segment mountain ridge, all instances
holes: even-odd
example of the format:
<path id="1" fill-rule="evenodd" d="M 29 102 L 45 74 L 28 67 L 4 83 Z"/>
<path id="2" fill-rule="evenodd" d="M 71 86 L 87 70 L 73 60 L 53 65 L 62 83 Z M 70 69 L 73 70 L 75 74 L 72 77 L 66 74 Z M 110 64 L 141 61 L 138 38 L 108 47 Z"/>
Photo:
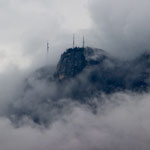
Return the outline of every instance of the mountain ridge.
<path id="1" fill-rule="evenodd" d="M 81 104 L 85 106 L 90 108 L 95 114 L 96 112 L 95 98 L 101 103 L 99 104 L 103 103 L 103 95 L 110 96 L 116 93 L 121 92 L 130 92 L 138 94 L 145 93 L 149 91 L 150 85 L 150 53 L 146 52 L 134 59 L 129 61 L 123 61 L 113 57 L 103 50 L 101 50 L 90 48 L 77 48 L 73 49 L 67 49 L 61 56 L 56 69 L 46 66 L 42 67 L 37 70 L 29 77 L 25 80 L 24 87 L 21 94 L 17 98 L 15 97 L 15 102 L 11 103 L 8 108 L 8 116 L 12 122 L 18 125 L 25 121 L 24 118 L 29 117 L 35 123 L 40 125 L 49 126 L 53 121 L 57 120 L 60 115 L 65 113 L 71 111 L 71 105 Z"/>
<path id="2" fill-rule="evenodd" d="M 117 91 L 126 90 L 138 92 L 143 92 L 148 90 L 150 86 L 149 80 L 150 74 L 150 53 L 148 52 L 144 52 L 136 58 L 132 60 L 128 61 L 122 60 L 115 58 L 105 51 L 101 49 L 94 48 L 88 47 L 84 48 L 76 47 L 74 48 L 70 48 L 65 51 L 61 56 L 56 68 L 56 70 L 53 76 L 49 79 L 54 81 L 55 82 L 63 82 L 67 83 L 67 81 L 70 82 L 70 80 L 82 80 L 80 76 L 85 76 L 87 83 L 89 83 L 86 88 L 90 87 L 92 85 L 93 89 L 97 88 L 96 89 L 101 92 L 107 93 L 111 93 Z M 82 83 L 82 81 L 79 82 Z M 45 72 L 47 71 L 42 71 Z"/>

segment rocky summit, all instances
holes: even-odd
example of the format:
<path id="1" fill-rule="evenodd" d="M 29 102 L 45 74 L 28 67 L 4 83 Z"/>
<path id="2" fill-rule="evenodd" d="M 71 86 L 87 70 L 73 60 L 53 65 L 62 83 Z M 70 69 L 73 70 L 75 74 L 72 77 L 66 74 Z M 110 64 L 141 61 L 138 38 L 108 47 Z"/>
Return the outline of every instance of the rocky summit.
<path id="1" fill-rule="evenodd" d="M 71 48 L 67 50 L 62 54 L 58 64 L 57 67 L 56 72 L 54 76 L 55 80 L 62 81 L 72 79 L 72 80 L 76 80 L 76 82 L 80 80 L 80 86 L 86 88 L 83 90 L 86 94 L 85 89 L 89 89 L 88 90 L 89 93 L 94 90 L 96 91 L 110 93 L 117 91 L 126 90 L 138 91 L 139 92 L 148 90 L 150 85 L 149 83 L 150 71 L 150 54 L 147 52 L 145 52 L 134 59 L 129 61 L 120 60 L 111 56 L 105 51 L 101 49 L 96 49 L 88 47 L 84 48 L 77 48 L 77 47 L 73 49 Z M 86 84 L 85 82 L 86 79 Z"/>
<path id="2" fill-rule="evenodd" d="M 79 74 L 86 68 L 93 65 L 98 65 L 98 64 L 103 62 L 107 57 L 107 53 L 102 50 L 98 49 L 93 49 L 89 47 L 85 48 L 81 48 L 77 47 L 75 48 L 71 48 L 67 50 L 61 56 L 59 63 L 58 63 L 55 75 L 55 78 L 59 80 L 62 80 L 76 77 Z"/>
<path id="3" fill-rule="evenodd" d="M 150 74 L 150 52 L 145 52 L 137 57 L 131 60 L 126 61 L 118 59 L 113 57 L 105 51 L 101 49 L 92 48 L 88 47 L 84 48 L 74 47 L 76 48 L 69 48 L 62 54 L 58 63 L 56 69 L 52 69 L 47 66 L 39 69 L 35 72 L 33 76 L 38 80 L 44 79 L 50 82 L 56 82 L 56 84 L 63 88 L 61 89 L 63 96 L 66 95 L 70 97 L 73 95 L 77 96 L 78 95 L 80 99 L 83 92 L 87 96 L 91 96 L 91 94 L 99 92 L 99 93 L 103 92 L 108 94 L 109 93 L 126 90 L 130 91 L 141 92 L 147 92 L 150 86 L 149 80 Z M 70 90 L 64 91 L 65 87 L 69 87 Z M 54 76 L 51 70 L 55 70 Z M 80 89 L 78 88 L 80 85 Z"/>
<path id="4" fill-rule="evenodd" d="M 21 123 L 18 121 L 24 119 L 25 116 L 29 116 L 35 122 L 39 124 L 49 125 L 52 121 L 57 120 L 57 114 L 63 114 L 67 109 L 67 113 L 71 107 L 70 102 L 83 104 L 87 104 L 91 107 L 94 112 L 96 111 L 94 99 L 98 97 L 98 102 L 103 102 L 101 97 L 104 93 L 108 96 L 114 93 L 119 92 L 126 92 L 126 91 L 139 93 L 148 92 L 150 85 L 150 52 L 145 52 L 134 59 L 129 61 L 123 61 L 113 57 L 103 50 L 88 47 L 86 48 L 73 48 L 68 49 L 62 54 L 58 63 L 57 68 L 54 68 L 49 66 L 43 67 L 34 72 L 31 76 L 26 79 L 24 88 L 22 94 L 17 98 L 15 98 L 15 103 L 9 105 L 8 109 L 10 113 L 8 115 L 12 122 L 16 122 Z M 45 113 L 40 113 L 41 111 Z"/>
<path id="5" fill-rule="evenodd" d="M 67 51 L 62 54 L 59 62 L 57 66 L 57 70 L 55 75 L 57 79 L 61 80 L 70 78 L 74 77 L 81 72 L 82 72 L 86 65 L 86 59 L 84 53 L 84 48 L 77 48 L 77 47 L 73 49 L 68 49 Z"/>

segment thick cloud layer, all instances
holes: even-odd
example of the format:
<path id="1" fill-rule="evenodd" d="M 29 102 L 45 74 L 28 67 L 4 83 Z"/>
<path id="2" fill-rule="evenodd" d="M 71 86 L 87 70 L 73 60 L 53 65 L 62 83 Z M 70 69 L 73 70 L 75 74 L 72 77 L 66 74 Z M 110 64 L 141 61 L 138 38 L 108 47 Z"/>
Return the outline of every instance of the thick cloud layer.
<path id="1" fill-rule="evenodd" d="M 7 81 L 13 85 L 6 85 L 5 89 L 0 89 L 1 93 L 1 100 L 0 137 L 0 145 L 3 150 L 27 150 L 25 149 L 36 150 L 50 149 L 57 150 L 94 150 L 98 149 L 103 150 L 134 150 L 132 149 L 140 150 L 142 149 L 149 150 L 150 146 L 149 142 L 150 134 L 149 128 L 150 122 L 149 116 L 150 104 L 149 100 L 150 96 L 149 94 L 140 94 L 128 92 L 118 93 L 94 97 L 92 100 L 98 109 L 94 113 L 88 105 L 76 103 L 71 99 L 59 99 L 59 104 L 48 97 L 51 96 L 56 99 L 56 92 L 59 96 L 59 89 L 55 88 L 55 83 L 51 82 L 44 82 L 47 80 L 35 80 L 34 75 L 29 78 L 31 86 L 25 93 L 22 93 L 24 89 L 21 83 L 23 75 L 16 75 L 20 72 L 16 70 L 12 75 L 14 79 L 13 81 L 7 75 Z M 32 119 L 37 116 L 46 124 L 51 124 L 46 126 L 41 123 L 36 119 Z M 14 109 L 5 109 L 8 105 L 13 104 Z M 8 118 L 17 119 L 15 124 L 13 119 L 13 124 Z M 15 77 L 21 81 L 16 82 Z M 3 77 L 1 84 L 5 81 Z M 17 118 L 14 117 L 18 114 Z M 14 125 L 18 126 L 17 129 Z M 62 110 L 61 107 L 65 107 Z"/>
<path id="2" fill-rule="evenodd" d="M 71 37 L 73 32 L 87 34 L 86 38 L 86 45 L 90 45 L 108 50 L 114 55 L 124 57 L 134 56 L 144 50 L 149 50 L 150 46 L 149 42 L 150 34 L 149 26 L 150 20 L 149 14 L 150 14 L 149 8 L 150 2 L 147 0 L 97 0 L 93 1 L 81 0 L 50 0 L 0 0 L 0 18 L 1 22 L 0 29 L 1 34 L 0 37 L 0 102 L 0 149 L 5 150 L 61 150 L 135 150 L 150 150 L 150 129 L 149 131 L 150 121 L 149 117 L 150 109 L 149 94 L 139 94 L 126 92 L 122 93 L 117 93 L 110 95 L 98 96 L 91 98 L 98 110 L 93 113 L 89 106 L 75 102 L 71 99 L 59 99 L 59 94 L 62 94 L 60 89 L 56 88 L 56 84 L 52 82 L 50 83 L 45 80 L 35 80 L 31 77 L 29 80 L 30 84 L 27 90 L 24 84 L 31 71 L 40 66 L 47 63 L 45 59 L 46 51 L 46 43 L 49 39 L 51 50 L 49 56 L 49 64 L 55 65 L 58 58 L 64 49 L 72 46 L 72 41 Z M 80 40 L 76 40 L 78 45 L 82 43 Z M 105 102 L 103 105 L 99 101 Z M 86 84 L 86 78 L 83 77 L 85 82 Z M 64 90 L 68 91 L 69 87 Z M 59 100 L 58 104 L 55 100 Z"/>
<path id="3" fill-rule="evenodd" d="M 88 108 L 84 107 L 74 107 L 72 113 L 64 117 L 59 121 L 55 122 L 49 129 L 43 129 L 38 127 L 24 126 L 20 128 L 16 129 L 12 127 L 10 122 L 6 119 L 1 118 L 0 123 L 0 141 L 1 149 L 6 150 L 20 150 L 18 149 L 27 150 L 25 149 L 36 150 L 50 149 L 57 150 L 94 150 L 98 149 L 103 150 L 132 150 L 134 149 L 139 150 L 143 149 L 145 150 L 149 150 L 150 146 L 149 142 L 150 136 L 149 126 L 150 124 L 149 116 L 150 104 L 149 99 L 150 95 L 139 95 L 133 94 L 117 93 L 110 98 L 103 96 L 106 101 L 109 99 L 109 102 L 100 109 L 96 115 L 92 114 Z M 110 101 L 111 98 L 112 104 Z"/>
<path id="4" fill-rule="evenodd" d="M 150 41 L 149 43 L 150 35 L 149 25 L 150 23 L 150 2 L 147 0 L 125 0 L 127 1 L 121 0 L 96 0 L 91 2 L 89 6 L 91 11 L 91 17 L 96 25 L 92 31 L 92 34 L 94 34 L 96 42 L 93 44 L 110 51 L 113 55 L 117 56 L 128 57 L 133 56 L 145 50 L 150 50 Z"/>
<path id="5" fill-rule="evenodd" d="M 0 28 L 1 35 L 0 36 L 0 56 L 1 60 L 0 67 L 0 72 L 7 70 L 7 68 L 10 64 L 17 65 L 20 69 L 25 69 L 32 66 L 33 67 L 45 64 L 46 54 L 46 44 L 48 40 L 50 44 L 50 48 L 49 63 L 53 64 L 57 62 L 58 58 L 65 48 L 72 46 L 72 34 L 77 31 L 81 29 L 86 29 L 90 27 L 90 21 L 86 7 L 87 0 L 82 0 L 82 2 L 79 0 L 73 1 L 75 0 L 64 0 L 63 2 L 59 0 L 26 0 L 28 1 L 20 0 L 0 0 L 0 19 L 1 23 Z M 80 14 L 80 18 L 78 17 Z M 84 22 L 81 21 L 84 20 Z"/>

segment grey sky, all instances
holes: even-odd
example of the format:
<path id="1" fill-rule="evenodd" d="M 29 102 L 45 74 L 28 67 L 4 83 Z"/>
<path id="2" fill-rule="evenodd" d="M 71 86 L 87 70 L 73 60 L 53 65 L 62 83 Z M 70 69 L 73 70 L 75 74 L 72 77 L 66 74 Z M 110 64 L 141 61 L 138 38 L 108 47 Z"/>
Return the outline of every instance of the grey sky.
<path id="1" fill-rule="evenodd" d="M 33 82 L 34 88 L 25 95 L 26 99 L 22 99 L 22 93 L 23 87 L 22 82 L 29 72 L 25 69 L 32 69 L 46 63 L 46 43 L 49 39 L 50 47 L 49 64 L 56 64 L 61 53 L 67 48 L 72 46 L 72 34 L 76 33 L 76 45 L 80 46 L 82 43 L 82 36 L 85 35 L 86 45 L 99 48 L 105 49 L 115 56 L 127 58 L 135 55 L 144 50 L 150 50 L 150 0 L 0 0 L 0 89 L 0 113 L 4 113 L 6 105 L 19 95 L 19 101 L 23 107 L 28 106 L 33 107 L 32 99 L 39 107 L 41 112 L 44 112 L 39 105 L 38 99 L 34 100 L 31 96 L 45 95 L 55 91 L 60 92 L 51 83 L 49 89 L 44 81 Z M 31 120 L 25 119 L 28 124 L 17 129 L 13 127 L 7 117 L 0 117 L 0 149 L 5 150 L 45 150 L 49 149 L 56 150 L 91 150 L 95 149 L 128 150 L 142 150 L 150 150 L 150 129 L 149 131 L 150 123 L 149 115 L 150 111 L 150 94 L 144 94 L 141 95 L 133 93 L 117 93 L 107 97 L 105 94 L 103 97 L 106 102 L 110 100 L 119 104 L 115 106 L 116 103 L 108 103 L 106 107 L 104 105 L 104 112 L 98 111 L 97 115 L 93 115 L 89 109 L 81 106 L 77 107 L 72 104 L 73 108 L 73 112 L 69 115 L 62 121 L 60 120 L 52 124 L 50 128 L 43 130 L 39 129 Z M 14 102 L 14 105 L 19 107 L 19 103 Z M 97 97 L 93 100 L 97 101 Z M 31 104 L 29 103 L 31 99 Z"/>
<path id="2" fill-rule="evenodd" d="M 146 49 L 146 50 L 150 48 L 149 40 L 150 36 L 149 24 L 150 22 L 150 10 L 149 12 L 150 2 L 147 0 L 98 0 L 0 0 L 0 22 L 1 20 L 0 29 L 0 72 L 7 70 L 9 66 L 16 65 L 21 69 L 25 69 L 31 66 L 36 66 L 45 62 L 45 55 L 46 41 L 50 40 L 51 52 L 49 59 L 51 64 L 57 62 L 60 55 L 64 50 L 72 45 L 72 34 L 75 33 L 77 37 L 76 44 L 80 46 L 83 34 L 86 35 L 86 45 L 105 49 L 116 56 L 126 57 L 132 56 Z"/>
<path id="3" fill-rule="evenodd" d="M 95 45 L 96 45 L 105 49 L 109 51 L 113 54 L 117 56 L 128 57 L 133 56 L 136 54 L 145 50 L 149 50 L 150 48 L 150 41 L 149 43 L 150 35 L 149 25 L 150 23 L 150 1 L 146 0 L 95 0 L 89 5 L 90 9 L 89 9 L 91 13 L 90 13 L 94 23 L 95 23 L 95 27 L 96 28 L 91 31 L 95 30 L 97 31 L 95 35 L 93 36 L 96 36 L 96 40 Z"/>
<path id="4" fill-rule="evenodd" d="M 44 59 L 45 53 L 46 43 L 48 39 L 53 50 L 53 56 L 52 58 L 54 58 L 56 54 L 54 54 L 58 50 L 60 55 L 64 47 L 69 47 L 72 41 L 67 41 L 68 37 L 72 38 L 72 33 L 77 32 L 82 29 L 86 29 L 90 27 L 90 21 L 87 9 L 87 0 L 62 0 L 64 1 L 58 0 L 0 0 L 0 19 L 1 23 L 0 28 L 1 35 L 0 36 L 0 54 L 1 60 L 0 67 L 0 71 L 6 70 L 6 67 L 10 65 L 16 65 L 22 69 L 30 66 L 35 61 L 41 61 L 35 59 L 41 57 L 39 58 Z"/>

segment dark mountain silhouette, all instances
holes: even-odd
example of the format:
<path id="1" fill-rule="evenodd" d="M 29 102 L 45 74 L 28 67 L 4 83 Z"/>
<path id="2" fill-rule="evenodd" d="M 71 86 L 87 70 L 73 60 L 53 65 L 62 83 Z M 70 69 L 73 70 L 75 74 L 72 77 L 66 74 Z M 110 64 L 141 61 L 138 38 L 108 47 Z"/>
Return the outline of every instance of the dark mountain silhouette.
<path id="1" fill-rule="evenodd" d="M 150 63 L 150 55 L 147 51 L 135 59 L 134 60 L 126 61 L 122 61 L 116 58 L 114 58 L 104 51 L 100 49 L 95 49 L 87 47 L 88 48 L 79 48 L 69 49 L 61 55 L 60 61 L 59 61 L 55 75 L 55 79 L 61 81 L 72 79 L 73 80 L 80 80 L 80 84 L 85 84 L 80 77 L 80 76 L 84 76 L 84 81 L 86 78 L 86 83 L 88 83 L 85 88 L 89 89 L 91 86 L 91 91 L 88 92 L 90 92 L 94 90 L 101 92 L 110 93 L 117 91 L 124 90 L 130 90 L 140 92 L 147 91 L 149 87 Z"/>
<path id="2" fill-rule="evenodd" d="M 110 55 L 105 51 L 101 49 L 96 49 L 88 47 L 82 48 L 77 47 L 73 49 L 69 47 L 61 56 L 56 68 L 54 75 L 53 75 L 51 70 L 48 66 L 41 68 L 34 73 L 33 77 L 37 80 L 46 80 L 46 82 L 54 82 L 59 90 L 61 90 L 61 93 L 57 94 L 56 98 L 64 98 L 68 97 L 81 100 L 82 99 L 86 99 L 87 97 L 91 97 L 95 95 L 102 93 L 110 94 L 115 92 L 122 91 L 147 92 L 150 86 L 149 80 L 150 74 L 150 56 L 149 52 L 145 52 L 134 59 L 129 61 L 126 61 L 115 58 Z"/>
<path id="3" fill-rule="evenodd" d="M 98 94 L 104 93 L 109 94 L 120 91 L 146 92 L 147 92 L 150 86 L 149 80 L 150 74 L 150 56 L 149 52 L 145 52 L 134 59 L 129 61 L 125 61 L 115 58 L 110 55 L 105 51 L 101 49 L 96 49 L 88 47 L 86 48 L 81 48 L 77 47 L 73 49 L 71 48 L 66 50 L 61 56 L 56 68 L 54 75 L 53 75 L 51 70 L 48 66 L 41 68 L 34 73 L 32 77 L 36 80 L 45 80 L 49 83 L 54 83 L 60 93 L 55 93 L 53 99 L 70 98 L 81 101 L 86 101 L 86 99 L 94 96 Z M 30 87 L 30 81 L 27 85 Z"/>
<path id="4" fill-rule="evenodd" d="M 77 47 L 73 49 L 68 49 L 67 51 L 62 54 L 59 62 L 57 66 L 57 70 L 55 75 L 56 79 L 61 80 L 72 78 L 74 77 L 83 71 L 86 67 L 94 65 L 99 65 L 97 64 L 101 63 L 106 59 L 107 55 L 103 50 L 93 49 L 88 47 L 86 48 L 79 48 Z"/>
<path id="5" fill-rule="evenodd" d="M 139 93 L 146 92 L 149 90 L 150 85 L 149 81 L 150 77 L 150 52 L 145 52 L 134 59 L 129 61 L 123 61 L 119 59 L 113 57 L 103 50 L 99 49 L 89 48 L 77 48 L 77 47 L 73 49 L 71 48 L 65 51 L 61 56 L 55 71 L 54 72 L 54 68 L 48 66 L 40 68 L 34 72 L 31 76 L 26 79 L 24 88 L 22 92 L 19 97 L 15 98 L 15 103 L 10 104 L 8 108 L 8 115 L 11 120 L 17 124 L 25 118 L 28 117 L 34 122 L 41 125 L 48 126 L 51 122 L 55 120 L 63 114 L 70 112 L 72 107 L 70 105 L 73 103 L 78 103 L 92 107 L 93 112 L 96 112 L 96 106 L 94 100 L 97 96 L 100 102 L 104 100 L 100 97 L 104 93 L 108 95 L 116 92 L 125 91 L 130 91 Z"/>

